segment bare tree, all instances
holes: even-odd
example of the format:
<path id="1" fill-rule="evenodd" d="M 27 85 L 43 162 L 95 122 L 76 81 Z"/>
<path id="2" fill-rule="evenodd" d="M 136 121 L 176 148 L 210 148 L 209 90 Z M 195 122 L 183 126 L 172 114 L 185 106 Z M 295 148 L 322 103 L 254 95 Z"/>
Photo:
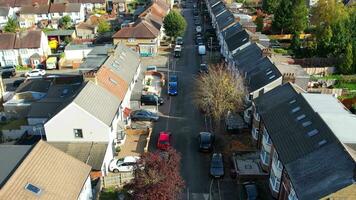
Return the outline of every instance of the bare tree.
<path id="1" fill-rule="evenodd" d="M 197 90 L 194 100 L 196 104 L 201 110 L 209 115 L 213 118 L 215 122 L 219 124 L 222 117 L 229 111 L 233 112 L 242 110 L 243 106 L 243 100 L 246 93 L 246 89 L 243 77 L 238 74 L 238 73 L 230 71 L 226 65 L 227 64 L 219 64 L 209 67 L 208 73 L 200 75 L 196 80 L 196 84 Z"/>

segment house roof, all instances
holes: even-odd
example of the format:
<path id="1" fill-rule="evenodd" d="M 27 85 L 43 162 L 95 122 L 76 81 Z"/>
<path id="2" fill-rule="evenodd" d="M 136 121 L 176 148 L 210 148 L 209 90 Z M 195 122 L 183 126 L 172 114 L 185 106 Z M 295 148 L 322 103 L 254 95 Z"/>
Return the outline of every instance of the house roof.
<path id="1" fill-rule="evenodd" d="M 115 45 L 111 44 L 106 44 L 104 45 L 98 45 L 94 46 L 94 47 L 90 53 L 89 52 L 88 57 L 99 56 L 108 56 L 108 52 L 110 49 L 114 49 L 115 47 Z"/>
<path id="2" fill-rule="evenodd" d="M 90 173 L 91 167 L 55 148 L 45 142 L 40 140 L 32 149 L 16 170 L 5 184 L 0 191 L 0 199 L 48 199 L 78 199 L 80 193 Z M 34 194 L 25 188 L 27 184 L 32 184 L 41 189 L 41 194 Z"/>
<path id="3" fill-rule="evenodd" d="M 313 110 L 319 114 L 340 141 L 344 143 L 356 144 L 356 137 L 355 133 L 356 127 L 356 115 L 352 114 L 339 100 L 331 95 L 327 94 L 302 94 L 305 99 L 313 109 Z"/>
<path id="4" fill-rule="evenodd" d="M 78 29 L 80 32 L 80 28 L 82 30 L 89 30 L 94 31 L 97 26 L 98 25 L 93 25 L 86 22 L 82 22 L 80 23 L 76 26 L 76 30 L 78 33 Z"/>
<path id="5" fill-rule="evenodd" d="M 232 13 L 228 10 L 227 10 L 223 12 L 217 16 L 216 17 L 217 25 L 219 28 L 219 30 L 223 30 L 227 27 L 234 23 L 235 22 L 235 18 Z"/>
<path id="6" fill-rule="evenodd" d="M 17 88 L 15 92 L 18 93 L 30 91 L 33 92 L 37 92 L 46 93 L 50 87 L 51 83 L 51 81 L 50 80 L 38 79 L 30 79 L 26 81 Z"/>
<path id="7" fill-rule="evenodd" d="M 295 98 L 299 92 L 294 86 L 294 84 L 288 82 L 284 84 L 276 87 L 253 100 L 256 107 L 257 111 L 261 116 L 265 114 L 264 113 L 269 111 L 276 106 L 277 106 L 282 103 L 287 101 L 291 101 L 288 99 Z"/>
<path id="8" fill-rule="evenodd" d="M 0 7 L 0 16 L 8 17 L 7 16 L 9 15 L 10 7 Z"/>
<path id="9" fill-rule="evenodd" d="M 226 11 L 226 6 L 225 8 L 224 2 L 223 4 L 222 2 L 217 4 L 212 8 L 212 12 L 215 17 L 225 11 Z"/>
<path id="10" fill-rule="evenodd" d="M 79 3 L 52 3 L 49 10 L 50 13 L 55 13 L 72 12 L 80 12 L 81 6 L 81 4 Z"/>
<path id="11" fill-rule="evenodd" d="M 106 151 L 108 145 L 107 143 L 87 142 L 75 142 L 77 143 L 71 142 L 49 142 L 49 144 L 69 155 L 87 164 L 92 167 L 92 170 L 101 170 Z"/>
<path id="12" fill-rule="evenodd" d="M 243 30 L 243 29 L 240 23 L 238 22 L 237 21 L 234 25 L 230 26 L 221 32 L 221 34 L 224 38 L 225 40 L 229 38 L 235 34 L 237 32 L 239 32 Z"/>
<path id="13" fill-rule="evenodd" d="M 0 188 L 5 184 L 7 180 L 14 171 L 20 164 L 29 151 L 30 151 L 31 147 L 30 145 L 0 145 L 0 164 L 1 162 L 0 169 Z"/>
<path id="14" fill-rule="evenodd" d="M 125 97 L 127 91 L 129 86 L 132 82 L 140 64 L 140 59 L 138 54 L 134 51 L 123 44 L 119 43 L 116 48 L 113 55 L 110 56 L 103 65 L 103 67 L 99 69 L 97 76 L 98 82 L 121 100 Z"/>
<path id="15" fill-rule="evenodd" d="M 16 37 L 14 48 L 16 49 L 25 48 L 40 48 L 41 46 L 42 31 L 40 30 L 34 30 L 32 31 L 20 32 Z"/>
<path id="16" fill-rule="evenodd" d="M 34 6 L 32 5 L 26 5 L 21 7 L 20 12 L 19 10 L 20 15 L 23 14 L 31 15 L 42 14 L 47 14 L 49 11 L 49 5 L 47 4 L 39 4 Z"/>
<path id="17" fill-rule="evenodd" d="M 256 43 L 251 43 L 251 44 L 244 48 L 238 51 L 233 55 L 234 61 L 235 61 L 237 65 L 242 65 L 254 62 L 262 58 L 263 56 L 262 50 L 260 46 Z"/>
<path id="18" fill-rule="evenodd" d="M 15 0 L 15 7 L 31 6 L 36 5 L 36 4 L 39 5 L 47 5 L 49 4 L 49 0 Z"/>
<path id="19" fill-rule="evenodd" d="M 216 3 L 224 3 L 220 0 L 208 0 L 208 3 L 210 7 L 214 5 L 216 5 Z"/>
<path id="20" fill-rule="evenodd" d="M 282 76 L 274 64 L 268 57 L 265 57 L 259 60 L 258 59 L 255 63 L 247 64 L 249 65 L 238 66 L 238 69 L 241 74 L 245 75 L 245 79 L 248 85 L 248 91 L 251 92 L 261 88 L 266 85 L 274 81 Z"/>
<path id="21" fill-rule="evenodd" d="M 236 32 L 228 38 L 226 39 L 225 40 L 229 51 L 231 52 L 235 50 L 245 44 L 249 42 L 249 36 L 245 30 L 241 30 L 243 31 Z"/>
<path id="22" fill-rule="evenodd" d="M 112 122 L 115 117 L 121 103 L 117 98 L 101 86 L 97 85 L 90 81 L 88 81 L 84 87 L 74 99 L 73 103 L 80 107 L 108 126 L 110 126 Z"/>
<path id="23" fill-rule="evenodd" d="M 15 43 L 16 35 L 13 33 L 0 33 L 0 49 L 13 49 Z"/>
<path id="24" fill-rule="evenodd" d="M 74 30 L 55 30 L 46 32 L 44 33 L 48 36 L 72 36 L 72 34 L 76 31 Z"/>
<path id="25" fill-rule="evenodd" d="M 7 7 L 15 7 L 15 0 L 4 0 L 0 1 L 0 6 Z"/>
<path id="26" fill-rule="evenodd" d="M 140 18 L 136 24 L 132 27 L 125 27 L 121 29 L 113 35 L 113 38 L 136 38 L 141 39 L 139 38 L 146 39 L 152 39 L 157 38 L 160 33 L 160 30 L 158 30 L 151 24 L 145 20 L 140 20 Z"/>
<path id="27" fill-rule="evenodd" d="M 81 63 L 79 69 L 82 70 L 96 70 L 100 68 L 106 60 L 109 57 L 105 56 L 98 56 L 94 57 L 89 57 L 85 58 L 83 63 Z"/>

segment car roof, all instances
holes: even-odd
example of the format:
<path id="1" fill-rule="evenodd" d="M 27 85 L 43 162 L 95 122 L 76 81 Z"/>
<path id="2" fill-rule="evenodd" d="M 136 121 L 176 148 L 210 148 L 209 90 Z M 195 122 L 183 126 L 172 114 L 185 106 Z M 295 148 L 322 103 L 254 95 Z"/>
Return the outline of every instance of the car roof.
<path id="1" fill-rule="evenodd" d="M 161 141 L 165 141 L 169 140 L 169 133 L 167 132 L 160 132 L 159 139 Z"/>
<path id="2" fill-rule="evenodd" d="M 151 65 L 147 66 L 147 68 L 156 68 L 158 67 L 154 65 Z"/>
<path id="3" fill-rule="evenodd" d="M 124 162 L 136 162 L 138 158 L 139 157 L 133 156 L 127 156 L 125 157 L 124 158 Z"/>

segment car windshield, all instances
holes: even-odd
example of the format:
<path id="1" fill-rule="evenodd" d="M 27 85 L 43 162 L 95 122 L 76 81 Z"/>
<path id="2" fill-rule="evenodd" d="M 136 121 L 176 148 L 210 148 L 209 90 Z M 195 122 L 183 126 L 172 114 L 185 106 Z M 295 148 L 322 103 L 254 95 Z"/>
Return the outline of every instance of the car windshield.
<path id="1" fill-rule="evenodd" d="M 207 145 L 205 144 L 210 144 L 211 142 L 210 136 L 208 135 L 202 135 L 201 138 L 201 143 Z"/>
<path id="2" fill-rule="evenodd" d="M 177 82 L 177 78 L 178 80 L 177 76 L 171 76 L 169 80 L 171 81 L 169 82 Z"/>
<path id="3" fill-rule="evenodd" d="M 172 89 L 177 88 L 177 83 L 176 82 L 172 82 L 170 83 L 169 84 L 169 88 Z"/>
<path id="4" fill-rule="evenodd" d="M 162 140 L 158 143 L 165 145 L 168 145 L 170 143 L 166 140 Z"/>

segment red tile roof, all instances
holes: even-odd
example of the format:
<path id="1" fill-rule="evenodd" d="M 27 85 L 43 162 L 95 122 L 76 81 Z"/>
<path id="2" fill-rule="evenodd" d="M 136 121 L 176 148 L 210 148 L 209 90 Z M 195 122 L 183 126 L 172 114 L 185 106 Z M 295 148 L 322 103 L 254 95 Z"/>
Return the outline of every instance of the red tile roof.
<path id="1" fill-rule="evenodd" d="M 79 3 L 53 3 L 55 4 L 51 4 L 49 11 L 51 13 L 55 13 L 72 12 L 80 12 L 81 6 L 81 4 Z"/>
<path id="2" fill-rule="evenodd" d="M 114 95 L 121 101 L 124 99 L 126 92 L 128 89 L 128 84 L 118 75 L 109 68 L 104 66 L 102 66 L 98 71 L 96 75 L 96 77 L 98 84 L 106 89 L 112 94 Z"/>
<path id="3" fill-rule="evenodd" d="M 40 30 L 36 30 L 32 31 L 22 32 L 16 35 L 16 38 L 14 47 L 15 49 L 24 48 L 39 48 L 41 47 L 41 43 L 42 31 Z"/>
<path id="4" fill-rule="evenodd" d="M 133 38 L 152 39 L 157 38 L 161 30 L 157 30 L 153 25 L 148 22 L 144 20 L 140 20 L 132 27 L 127 27 L 123 28 L 117 32 L 113 35 L 113 38 Z"/>
<path id="5" fill-rule="evenodd" d="M 15 7 L 30 6 L 32 6 L 36 4 L 41 5 L 49 5 L 49 0 L 15 0 Z"/>
<path id="6" fill-rule="evenodd" d="M 0 2 L 0 6 L 9 7 L 15 7 L 15 0 L 1 0 Z"/>
<path id="7" fill-rule="evenodd" d="M 15 42 L 15 40 L 16 38 L 14 33 L 4 33 L 0 34 L 0 49 L 13 49 Z"/>

